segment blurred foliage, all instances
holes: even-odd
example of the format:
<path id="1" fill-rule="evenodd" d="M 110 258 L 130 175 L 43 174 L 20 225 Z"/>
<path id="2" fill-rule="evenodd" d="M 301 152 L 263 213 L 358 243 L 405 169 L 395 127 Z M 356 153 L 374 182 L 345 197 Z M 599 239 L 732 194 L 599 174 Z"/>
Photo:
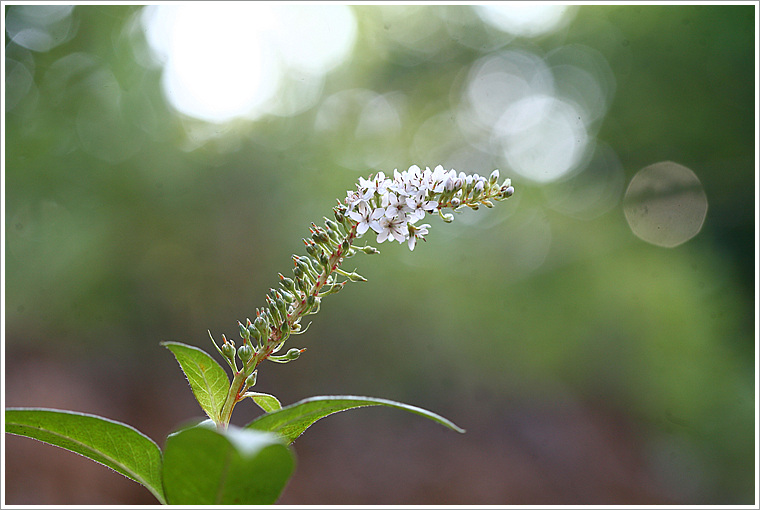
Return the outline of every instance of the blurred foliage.
<path id="1" fill-rule="evenodd" d="M 161 95 L 161 67 L 150 61 L 137 6 L 76 6 L 71 14 L 77 35 L 48 51 L 29 51 L 6 38 L 5 186 L 6 272 L 6 364 L 25 349 L 58 360 L 118 358 L 142 378 L 177 369 L 158 342 L 176 339 L 208 349 L 206 330 L 234 335 L 236 322 L 252 315 L 279 272 L 290 272 L 290 254 L 303 252 L 300 240 L 361 175 L 419 164 L 488 174 L 494 167 L 511 176 L 505 159 L 465 141 L 454 120 L 471 66 L 481 57 L 508 48 L 541 56 L 577 44 L 601 54 L 614 77 L 614 95 L 595 134 L 602 167 L 620 165 L 625 182 L 605 181 L 584 172 L 544 186 L 512 175 L 516 196 L 493 209 L 465 213 L 449 226 L 435 220 L 427 241 L 410 254 L 404 246 L 381 244 L 380 255 L 349 260 L 369 280 L 326 299 L 309 332 L 293 341 L 308 350 L 296 364 L 262 369 L 259 383 L 286 403 L 313 394 L 352 393 L 399 399 L 435 409 L 460 393 L 488 392 L 506 399 L 549 402 L 567 392 L 625 414 L 642 434 L 642 455 L 665 482 L 684 486 L 674 492 L 685 503 L 749 503 L 753 497 L 754 348 L 755 60 L 753 6 L 581 6 L 566 28 L 540 38 L 503 38 L 465 6 L 354 6 L 359 32 L 352 59 L 328 75 L 319 104 L 299 114 L 210 125 L 176 113 Z M 625 185 L 642 166 L 669 159 L 691 168 L 700 177 L 710 205 L 700 235 L 673 250 L 638 241 L 628 228 L 620 207 Z M 375 100 L 394 105 L 398 120 L 369 123 L 367 105 Z M 584 215 L 590 182 L 605 187 L 609 207 Z M 400 23 L 408 30 L 392 37 Z"/>

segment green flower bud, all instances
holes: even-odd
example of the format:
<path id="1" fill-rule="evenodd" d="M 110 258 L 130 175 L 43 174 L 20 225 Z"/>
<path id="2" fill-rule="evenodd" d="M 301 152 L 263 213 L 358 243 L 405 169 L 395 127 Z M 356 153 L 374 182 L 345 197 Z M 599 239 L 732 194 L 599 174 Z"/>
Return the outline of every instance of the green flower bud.
<path id="1" fill-rule="evenodd" d="M 335 217 L 337 221 L 345 227 L 347 228 L 346 225 L 346 221 L 347 219 L 345 215 L 345 210 L 347 209 L 341 205 L 340 205 L 333 208 L 334 214 Z"/>
<path id="2" fill-rule="evenodd" d="M 268 306 L 268 310 L 269 314 L 273 320 L 274 323 L 277 324 L 283 321 L 283 319 L 275 301 L 270 297 L 266 295 L 266 299 Z"/>
<path id="3" fill-rule="evenodd" d="M 285 355 L 288 359 L 293 360 L 297 359 L 301 356 L 299 355 L 306 349 L 302 349 L 292 348 Z"/>
<path id="4" fill-rule="evenodd" d="M 345 282 L 337 283 L 336 283 L 332 285 L 326 290 L 319 294 L 320 297 L 323 297 L 327 295 L 334 294 L 340 291 L 344 286 L 347 282 L 343 281 Z"/>
<path id="5" fill-rule="evenodd" d="M 245 343 L 239 347 L 237 351 L 238 356 L 243 363 L 247 363 L 254 355 L 254 351 L 252 347 L 247 343 Z"/>
<path id="6" fill-rule="evenodd" d="M 322 229 L 320 229 L 312 233 L 312 238 L 316 243 L 321 244 L 325 244 L 329 242 L 329 237 L 327 233 Z"/>
<path id="7" fill-rule="evenodd" d="M 248 328 L 251 333 L 251 342 L 255 341 L 257 345 L 260 345 L 261 343 L 262 336 L 261 332 L 257 329 L 252 326 Z"/>
<path id="8" fill-rule="evenodd" d="M 307 349 L 303 349 L 291 348 L 286 354 L 279 356 L 269 356 L 268 360 L 278 363 L 286 363 L 294 360 L 299 358 L 301 353 Z"/>
<path id="9" fill-rule="evenodd" d="M 371 246 L 368 245 L 363 247 L 357 248 L 360 250 L 364 253 L 369 255 L 374 254 L 378 254 L 379 250 Z"/>
<path id="10" fill-rule="evenodd" d="M 319 309 L 320 304 L 320 299 L 311 294 L 306 297 L 306 305 L 303 313 L 317 313 Z"/>
<path id="11" fill-rule="evenodd" d="M 283 317 L 284 319 L 287 315 L 287 306 L 284 300 L 280 297 L 278 297 L 275 301 L 275 305 Z"/>
<path id="12" fill-rule="evenodd" d="M 329 238 L 332 242 L 336 244 L 340 244 L 341 242 L 341 237 L 336 230 L 328 227 L 326 231 L 327 234 Z"/>
<path id="13" fill-rule="evenodd" d="M 294 281 L 291 279 L 283 276 L 282 274 L 278 273 L 280 280 L 280 284 L 286 289 L 290 291 L 294 291 Z"/>
<path id="14" fill-rule="evenodd" d="M 323 254 L 322 250 L 314 243 L 312 242 L 313 243 L 308 243 L 306 246 L 306 250 L 308 254 L 314 257 L 318 257 L 318 256 Z"/>
<path id="15" fill-rule="evenodd" d="M 361 275 L 355 272 L 351 272 L 353 273 L 348 274 L 348 278 L 353 282 L 365 282 L 368 280 Z"/>
<path id="16" fill-rule="evenodd" d="M 248 340 L 250 337 L 250 333 L 248 329 L 239 321 L 238 322 L 239 330 L 241 338 L 245 339 L 243 340 Z"/>
<path id="17" fill-rule="evenodd" d="M 300 260 L 305 266 L 305 272 L 308 273 L 312 274 L 312 276 L 316 277 L 319 273 L 314 267 L 313 263 L 312 265 L 312 260 L 308 257 L 301 257 Z"/>
<path id="18" fill-rule="evenodd" d="M 233 342 L 228 342 L 223 334 L 223 337 L 224 342 L 220 349 L 222 353 L 227 359 L 234 360 L 235 356 L 235 347 Z"/>
<path id="19" fill-rule="evenodd" d="M 257 372 L 255 369 L 254 372 L 248 376 L 248 377 L 245 382 L 245 386 L 244 390 L 255 385 L 256 384 L 257 376 Z"/>
<path id="20" fill-rule="evenodd" d="M 295 299 L 294 295 L 292 293 L 285 291 L 280 291 L 283 300 L 287 303 L 292 303 Z"/>
<path id="21" fill-rule="evenodd" d="M 328 229 L 328 234 L 330 229 L 337 233 L 339 230 L 338 224 L 333 221 L 329 219 L 325 218 L 325 223 Z"/>
<path id="22" fill-rule="evenodd" d="M 259 333 L 263 338 L 268 338 L 268 326 L 267 322 L 265 318 L 259 315 L 254 321 L 253 326 Z"/>
<path id="23" fill-rule="evenodd" d="M 289 337 L 291 330 L 290 326 L 288 321 L 284 321 L 281 325 L 280 327 L 281 335 L 281 339 L 283 343 Z"/>

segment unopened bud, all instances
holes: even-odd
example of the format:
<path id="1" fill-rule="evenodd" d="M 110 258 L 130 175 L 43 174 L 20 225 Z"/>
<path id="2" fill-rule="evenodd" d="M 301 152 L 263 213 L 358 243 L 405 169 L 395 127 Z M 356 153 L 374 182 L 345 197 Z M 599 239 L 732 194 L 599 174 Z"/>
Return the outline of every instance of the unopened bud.
<path id="1" fill-rule="evenodd" d="M 266 319 L 261 316 L 257 316 L 253 323 L 254 328 L 259 331 L 260 335 L 264 338 L 268 338 L 268 325 Z"/>
<path id="2" fill-rule="evenodd" d="M 288 351 L 285 355 L 286 358 L 290 360 L 294 360 L 299 358 L 301 353 L 306 349 L 302 349 L 292 348 L 288 350 Z"/>
<path id="3" fill-rule="evenodd" d="M 251 333 L 251 341 L 255 341 L 257 345 L 261 342 L 262 335 L 260 331 L 253 326 L 249 326 L 248 328 Z"/>
<path id="4" fill-rule="evenodd" d="M 445 223 L 450 223 L 454 221 L 454 217 L 452 214 L 448 213 L 443 213 L 439 208 L 439 215 Z"/>
<path id="5" fill-rule="evenodd" d="M 349 279 L 353 282 L 358 282 L 360 281 L 365 282 L 368 280 L 361 275 L 355 272 L 352 272 L 347 275 Z"/>
<path id="6" fill-rule="evenodd" d="M 300 354 L 307 349 L 303 349 L 291 348 L 286 354 L 279 356 L 269 356 L 268 360 L 278 363 L 287 363 L 294 360 L 299 358 Z"/>
<path id="7" fill-rule="evenodd" d="M 322 251 L 313 241 L 309 242 L 305 239 L 304 241 L 306 245 L 306 250 L 308 254 L 312 256 L 317 257 Z"/>
<path id="8" fill-rule="evenodd" d="M 291 328 L 288 321 L 287 320 L 282 323 L 280 327 L 281 335 L 281 341 L 285 341 L 289 337 L 291 330 Z"/>
<path id="9" fill-rule="evenodd" d="M 239 357 L 243 363 L 247 363 L 254 355 L 254 351 L 252 347 L 247 343 L 245 343 L 238 348 L 237 353 Z"/>
<path id="10" fill-rule="evenodd" d="M 254 372 L 248 376 L 245 382 L 245 389 L 246 389 L 255 385 L 256 383 L 257 376 L 257 372 L 255 369 Z"/>
<path id="11" fill-rule="evenodd" d="M 327 234 L 332 241 L 337 244 L 341 242 L 341 238 L 336 230 L 328 227 L 326 231 Z"/>
<path id="12" fill-rule="evenodd" d="M 331 220 L 327 218 L 325 218 L 325 223 L 328 228 L 329 229 L 337 232 L 339 227 L 338 228 L 338 224 Z"/>
<path id="13" fill-rule="evenodd" d="M 248 340 L 250 337 L 250 333 L 248 329 L 239 321 L 238 322 L 239 330 L 241 338 L 245 339 L 243 340 Z"/>
<path id="14" fill-rule="evenodd" d="M 285 302 L 283 298 L 278 297 L 275 301 L 275 305 L 276 305 L 278 311 L 285 316 L 286 316 L 287 311 L 287 307 Z"/>
<path id="15" fill-rule="evenodd" d="M 363 247 L 357 248 L 359 249 L 364 253 L 370 255 L 379 253 L 379 250 L 371 246 L 368 245 Z"/>
<path id="16" fill-rule="evenodd" d="M 234 360 L 235 354 L 235 348 L 234 343 L 227 341 L 223 334 L 222 336 L 224 342 L 220 349 L 222 353 L 226 358 L 230 360 Z"/>

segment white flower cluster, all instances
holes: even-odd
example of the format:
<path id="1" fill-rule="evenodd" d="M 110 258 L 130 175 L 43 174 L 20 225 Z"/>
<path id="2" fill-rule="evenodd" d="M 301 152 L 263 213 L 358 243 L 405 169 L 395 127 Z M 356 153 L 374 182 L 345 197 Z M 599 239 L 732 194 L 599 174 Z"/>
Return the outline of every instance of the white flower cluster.
<path id="1" fill-rule="evenodd" d="M 415 224 L 429 213 L 437 213 L 446 221 L 451 221 L 451 215 L 443 215 L 442 209 L 450 207 L 456 210 L 468 207 L 476 209 L 480 203 L 492 208 L 491 199 L 500 200 L 510 197 L 514 191 L 509 178 L 501 185 L 496 185 L 500 172 L 495 169 L 489 178 L 473 174 L 458 173 L 454 170 L 447 171 L 440 165 L 433 170 L 428 167 L 424 171 L 414 165 L 402 173 L 395 169 L 393 179 L 387 178 L 382 171 L 368 179 L 360 178 L 356 191 L 348 191 L 345 201 L 348 215 L 357 225 L 357 235 L 361 236 L 370 229 L 377 233 L 377 241 L 381 243 L 392 237 L 400 243 L 407 241 L 410 250 L 414 250 L 418 239 L 423 239 L 428 232 L 429 224 Z"/>

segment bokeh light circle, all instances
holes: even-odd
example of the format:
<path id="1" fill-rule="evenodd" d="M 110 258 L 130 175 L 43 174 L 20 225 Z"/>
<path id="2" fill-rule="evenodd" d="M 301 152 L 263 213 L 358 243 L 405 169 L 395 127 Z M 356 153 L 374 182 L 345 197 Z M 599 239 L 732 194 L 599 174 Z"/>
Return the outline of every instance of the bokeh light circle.
<path id="1" fill-rule="evenodd" d="M 707 198 L 700 180 L 689 168 L 669 161 L 652 164 L 639 171 L 630 182 L 624 197 L 624 211 L 626 219 L 633 233 L 642 240 L 661 247 L 674 247 L 684 243 L 698 234 L 704 223 L 708 206 Z"/>
<path id="2" fill-rule="evenodd" d="M 515 3 L 498 3 L 475 6 L 477 14 L 488 24 L 504 32 L 523 37 L 538 37 L 555 31 L 568 23 L 573 6 L 559 5 L 550 3 L 519 2 Z"/>
<path id="3" fill-rule="evenodd" d="M 240 117 L 254 119 L 266 114 L 293 115 L 313 105 L 322 89 L 324 75 L 346 59 L 353 48 L 356 36 L 356 22 L 350 7 L 341 5 L 319 5 L 315 6 L 250 2 L 215 2 L 207 3 L 147 6 L 142 15 L 149 44 L 164 67 L 162 82 L 164 93 L 170 103 L 182 114 L 219 124 Z M 286 86 L 295 81 L 297 86 Z"/>
<path id="4" fill-rule="evenodd" d="M 577 168 L 582 160 L 590 141 L 583 120 L 585 112 L 579 111 L 575 105 L 552 96 L 540 95 L 531 95 L 513 104 L 506 110 L 495 127 L 496 136 L 500 139 L 508 165 L 517 173 L 534 181 L 543 183 L 553 181 L 568 174 Z"/>

